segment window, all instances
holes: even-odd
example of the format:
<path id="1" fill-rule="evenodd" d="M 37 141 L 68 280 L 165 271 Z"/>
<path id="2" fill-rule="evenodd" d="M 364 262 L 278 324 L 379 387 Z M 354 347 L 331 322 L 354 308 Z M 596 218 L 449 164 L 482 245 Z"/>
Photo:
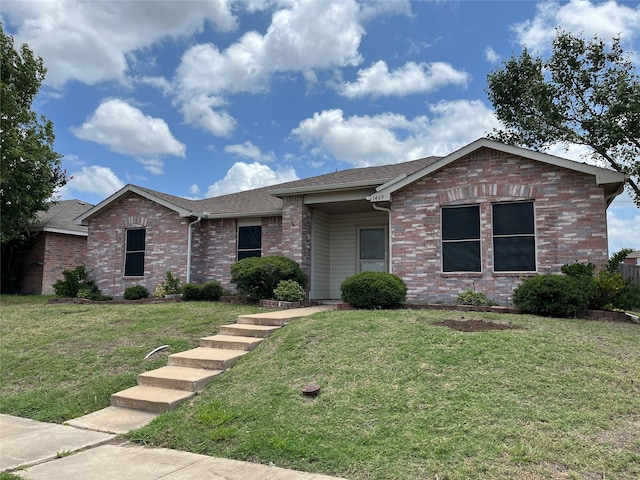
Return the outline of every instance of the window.
<path id="1" fill-rule="evenodd" d="M 239 260 L 250 257 L 261 257 L 261 226 L 240 226 L 238 229 L 238 244 L 237 259 Z"/>
<path id="2" fill-rule="evenodd" d="M 442 208 L 442 264 L 443 272 L 481 272 L 480 241 L 480 217 L 478 204 L 473 206 L 447 207 Z"/>
<path id="3" fill-rule="evenodd" d="M 493 239 L 494 261 L 494 272 L 519 272 L 536 270 L 535 251 L 535 235 L 533 202 L 520 202 L 516 203 L 493 204 Z"/>
<path id="4" fill-rule="evenodd" d="M 125 263 L 124 270 L 124 276 L 144 276 L 144 271 L 145 241 L 146 231 L 145 229 L 127 229 L 126 234 Z"/>
<path id="5" fill-rule="evenodd" d="M 386 240 L 387 236 L 385 227 L 373 227 L 371 228 L 359 228 L 359 243 L 358 247 L 359 255 L 359 272 L 366 271 L 386 272 Z"/>

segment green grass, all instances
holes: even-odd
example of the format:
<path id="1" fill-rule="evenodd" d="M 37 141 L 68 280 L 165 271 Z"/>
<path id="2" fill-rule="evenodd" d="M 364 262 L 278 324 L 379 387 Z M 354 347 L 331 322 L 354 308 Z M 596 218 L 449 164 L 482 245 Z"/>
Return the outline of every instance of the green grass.
<path id="1" fill-rule="evenodd" d="M 2 366 L 0 388 L 0 412 L 43 421 L 59 423 L 108 406 L 111 394 L 134 385 L 138 374 L 165 365 L 167 355 L 195 347 L 199 337 L 214 334 L 221 323 L 233 323 L 238 314 L 257 310 L 252 307 L 242 307 L 220 303 L 193 302 L 138 305 L 107 305 L 46 304 L 48 297 L 3 296 L 0 300 L 0 360 Z M 171 347 L 144 361 L 146 354 L 162 344 Z"/>
<path id="2" fill-rule="evenodd" d="M 594 478 L 633 479 L 640 477 L 640 326 L 633 324 L 463 312 L 402 310 L 398 311 L 334 311 L 300 319 L 277 332 L 215 381 L 199 396 L 128 436 L 135 442 L 334 475 L 352 479 L 493 479 Z M 109 394 L 134 382 L 136 374 L 166 361 L 142 362 L 143 355 L 160 344 L 173 342 L 172 351 L 192 347 L 199 336 L 211 334 L 217 325 L 231 321 L 243 308 L 201 302 L 138 306 L 66 305 L 7 306 L 3 301 L 1 329 L 2 386 L 0 412 L 36 418 L 51 407 L 50 422 L 102 408 Z M 520 329 L 464 333 L 436 325 L 439 321 L 464 317 L 512 324 Z M 319 397 L 301 396 L 301 388 L 310 383 L 321 385 Z M 67 404 L 82 405 L 101 389 L 101 403 L 65 410 Z M 71 393 L 71 383 L 85 391 L 80 398 Z M 14 406 L 29 404 L 30 408 L 11 410 Z M 35 367 L 45 365 L 46 374 Z"/>

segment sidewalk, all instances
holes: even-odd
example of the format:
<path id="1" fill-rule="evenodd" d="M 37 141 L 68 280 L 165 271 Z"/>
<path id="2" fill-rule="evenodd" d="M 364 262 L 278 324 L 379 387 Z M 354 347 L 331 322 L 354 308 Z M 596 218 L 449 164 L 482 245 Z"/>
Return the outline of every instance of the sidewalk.
<path id="1" fill-rule="evenodd" d="M 0 414 L 0 470 L 4 471 L 24 467 L 28 468 L 11 472 L 22 478 L 33 480 L 198 480 L 206 479 L 215 480 L 335 480 L 335 477 L 289 470 L 276 467 L 211 457 L 161 448 L 147 448 L 119 440 L 115 435 L 89 431 L 69 426 L 39 422 Z"/>
<path id="2" fill-rule="evenodd" d="M 14 475 L 31 480 L 204 480 L 336 480 L 336 477 L 290 470 L 277 467 L 212 457 L 162 448 L 149 448 L 126 442 L 115 435 L 148 424 L 157 414 L 115 407 L 108 407 L 102 410 L 70 421 L 65 425 L 46 423 L 0 414 L 0 472 L 11 471 Z M 326 306 L 255 314 L 260 317 L 292 319 L 322 311 Z"/>

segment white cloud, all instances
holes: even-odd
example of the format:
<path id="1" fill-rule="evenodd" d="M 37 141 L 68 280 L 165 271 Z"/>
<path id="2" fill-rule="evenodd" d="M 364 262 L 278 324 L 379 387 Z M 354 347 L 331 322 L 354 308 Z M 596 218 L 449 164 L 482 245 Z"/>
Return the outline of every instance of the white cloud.
<path id="1" fill-rule="evenodd" d="M 499 125 L 494 113 L 481 101 L 460 101 L 444 102 L 428 106 L 432 117 L 420 116 L 410 120 L 402 115 L 389 113 L 373 116 L 360 116 L 344 117 L 343 111 L 338 109 L 322 111 L 303 121 L 292 131 L 292 135 L 309 147 L 314 155 L 328 154 L 339 160 L 358 166 L 368 166 L 402 162 L 430 155 L 445 155 L 470 142 L 485 135 Z"/>
<path id="2" fill-rule="evenodd" d="M 3 13 L 17 29 L 14 36 L 17 44 L 27 43 L 36 54 L 44 58 L 48 71 L 45 82 L 57 88 L 72 79 L 88 84 L 93 84 L 106 80 L 124 80 L 127 75 L 129 66 L 128 62 L 137 52 L 163 39 L 184 37 L 202 31 L 206 19 L 219 30 L 228 31 L 236 27 L 236 19 L 232 12 L 231 0 L 185 1 L 91 1 L 74 0 L 44 1 L 3 0 Z"/>
<path id="3" fill-rule="evenodd" d="M 499 61 L 501 57 L 500 56 L 491 46 L 487 46 L 485 49 L 485 60 L 491 64 L 495 64 Z"/>
<path id="4" fill-rule="evenodd" d="M 114 193 L 125 185 L 110 168 L 96 165 L 82 167 L 81 171 L 76 171 L 71 173 L 72 178 L 65 187 L 66 189 L 86 193 L 100 195 L 106 197 Z"/>
<path id="5" fill-rule="evenodd" d="M 611 0 L 604 2 L 593 3 L 587 0 L 572 0 L 567 3 L 560 4 L 554 1 L 544 1 L 538 4 L 535 18 L 512 26 L 518 40 L 522 45 L 535 52 L 544 51 L 550 49 L 552 41 L 556 34 L 556 26 L 573 34 L 583 33 L 586 39 L 595 35 L 606 41 L 618 35 L 625 41 L 631 41 L 640 33 L 640 6 L 634 7 Z"/>
<path id="6" fill-rule="evenodd" d="M 403 96 L 418 93 L 427 93 L 449 84 L 454 84 L 466 86 L 470 79 L 469 74 L 463 71 L 457 70 L 447 63 L 442 62 L 422 63 L 409 62 L 397 70 L 390 72 L 385 61 L 378 61 L 368 68 L 359 70 L 357 82 L 343 84 L 341 88 L 342 95 L 351 98 L 369 95 L 374 96 Z"/>
<path id="7" fill-rule="evenodd" d="M 193 183 L 189 189 L 189 193 L 194 196 L 195 196 L 199 195 L 200 191 L 200 189 L 198 185 Z"/>
<path id="8" fill-rule="evenodd" d="M 186 149 L 185 145 L 175 139 L 171 133 L 168 126 L 164 120 L 145 115 L 142 111 L 119 99 L 110 99 L 102 102 L 92 115 L 79 127 L 72 128 L 72 132 L 79 138 L 105 145 L 111 150 L 121 154 L 134 156 L 138 160 L 152 173 L 162 173 L 162 162 L 157 157 L 161 155 L 168 155 L 184 157 Z"/>
<path id="9" fill-rule="evenodd" d="M 185 122 L 196 125 L 216 135 L 229 135 L 235 125 L 235 120 L 221 108 L 224 104 L 222 96 L 242 92 L 256 92 L 266 90 L 270 76 L 278 72 L 302 72 L 305 78 L 313 78 L 313 69 L 357 65 L 361 60 L 358 50 L 364 29 L 358 21 L 359 7 L 354 0 L 339 0 L 332 2 L 303 2 L 297 1 L 276 3 L 280 9 L 273 14 L 271 23 L 264 35 L 254 31 L 245 33 L 237 41 L 222 51 L 213 44 L 196 44 L 184 53 L 177 71 L 175 82 L 175 91 L 180 92 L 177 101 L 181 106 Z"/>
<path id="10" fill-rule="evenodd" d="M 262 154 L 260 150 L 257 146 L 253 145 L 251 141 L 247 141 L 242 144 L 229 145 L 224 148 L 225 152 L 248 158 L 258 162 L 269 162 L 274 160 L 275 156 L 273 152 L 271 152 L 268 154 Z"/>
<path id="11" fill-rule="evenodd" d="M 297 180 L 298 178 L 293 168 L 285 168 L 275 171 L 268 167 L 257 162 L 250 164 L 242 162 L 237 162 L 228 171 L 225 178 L 209 186 L 207 192 L 207 197 L 213 197 L 277 184 L 290 181 Z"/>

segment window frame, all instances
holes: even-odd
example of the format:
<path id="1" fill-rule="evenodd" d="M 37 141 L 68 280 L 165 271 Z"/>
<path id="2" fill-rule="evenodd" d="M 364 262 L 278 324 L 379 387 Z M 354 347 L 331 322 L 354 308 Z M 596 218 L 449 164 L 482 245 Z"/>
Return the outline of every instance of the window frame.
<path id="1" fill-rule="evenodd" d="M 238 224 L 236 232 L 237 232 L 236 243 L 236 259 L 237 261 L 241 260 L 245 258 L 258 257 L 262 256 L 262 224 Z M 258 235 L 259 242 L 257 247 L 245 248 L 241 248 L 241 230 L 248 228 L 255 229 L 259 229 L 259 237 Z"/>
<path id="2" fill-rule="evenodd" d="M 143 227 L 125 228 L 125 246 L 124 253 L 123 276 L 126 277 L 144 277 L 144 269 L 146 253 L 146 228 Z M 142 249 L 130 250 L 130 243 L 134 242 L 129 238 L 130 232 L 138 232 L 143 231 L 142 242 Z M 129 259 L 139 257 L 140 253 L 142 256 L 141 273 L 137 273 L 141 270 L 135 269 L 132 265 L 133 261 Z M 134 269 L 134 273 L 128 273 L 130 269 Z"/>
<path id="3" fill-rule="evenodd" d="M 491 212 L 492 228 L 491 232 L 492 236 L 492 253 L 493 271 L 498 274 L 519 273 L 526 273 L 537 272 L 537 239 L 535 202 L 532 200 L 525 200 L 523 201 L 515 201 L 492 203 L 491 208 Z M 500 259 L 496 264 L 496 257 L 502 248 L 498 248 L 496 244 L 496 239 L 530 239 L 531 242 L 532 256 L 529 260 L 532 264 L 533 269 L 512 269 L 502 268 L 498 269 L 497 265 L 501 263 Z M 531 204 L 531 231 L 526 233 L 514 233 L 496 234 L 495 206 L 516 205 Z"/>
<path id="4" fill-rule="evenodd" d="M 446 274 L 453 273 L 460 273 L 473 274 L 482 273 L 482 242 L 481 213 L 480 204 L 465 204 L 461 205 L 442 206 L 440 210 L 441 212 L 440 226 L 441 230 L 441 271 Z M 477 237 L 452 238 L 452 239 L 445 238 L 445 212 L 454 210 L 455 209 L 475 209 L 477 213 Z M 474 244 L 474 252 L 472 252 L 475 258 L 477 252 L 477 268 L 475 264 L 472 268 L 464 269 L 455 269 L 447 267 L 447 255 L 452 255 L 455 253 L 446 250 L 451 250 L 449 246 L 464 244 Z"/>

